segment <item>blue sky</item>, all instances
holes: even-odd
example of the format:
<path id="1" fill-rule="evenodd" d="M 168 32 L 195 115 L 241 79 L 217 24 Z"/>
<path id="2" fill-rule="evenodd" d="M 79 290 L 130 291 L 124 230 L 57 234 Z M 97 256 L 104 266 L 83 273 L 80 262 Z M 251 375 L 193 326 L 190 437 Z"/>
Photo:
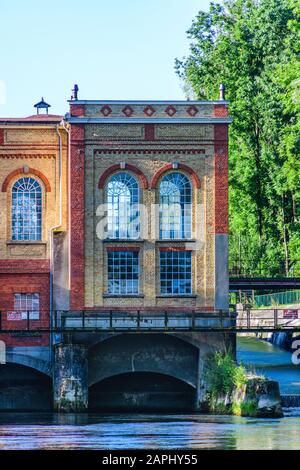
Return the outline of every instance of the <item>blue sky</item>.
<path id="1" fill-rule="evenodd" d="M 208 9 L 209 0 L 53 0 L 45 2 L 38 0 L 1 0 L 0 13 L 0 42 L 1 46 L 0 79 L 0 117 L 8 116 L 26 116 L 34 113 L 33 106 L 42 96 L 52 105 L 51 113 L 63 113 L 67 111 L 66 100 L 70 97 L 72 85 L 77 82 L 80 88 L 79 97 L 85 99 L 184 99 L 179 80 L 174 71 L 174 58 L 187 55 L 189 43 L 186 33 L 198 11 Z"/>

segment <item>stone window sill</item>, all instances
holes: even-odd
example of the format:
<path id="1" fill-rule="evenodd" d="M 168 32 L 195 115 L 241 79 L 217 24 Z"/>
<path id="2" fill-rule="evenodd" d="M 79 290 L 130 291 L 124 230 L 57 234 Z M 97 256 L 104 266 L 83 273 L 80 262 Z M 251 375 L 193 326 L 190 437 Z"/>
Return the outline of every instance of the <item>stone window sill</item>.
<path id="1" fill-rule="evenodd" d="M 142 294 L 115 294 L 105 293 L 104 295 L 103 293 L 103 298 L 116 298 L 120 299 L 121 298 L 144 298 L 144 295 Z"/>
<path id="2" fill-rule="evenodd" d="M 196 239 L 158 239 L 157 238 L 156 243 L 174 243 L 195 243 L 196 241 Z"/>
<path id="3" fill-rule="evenodd" d="M 47 243 L 47 242 L 39 240 L 10 240 L 5 243 L 8 245 L 46 245 Z"/>
<path id="4" fill-rule="evenodd" d="M 142 239 L 113 239 L 107 238 L 102 240 L 103 243 L 141 243 L 145 241 Z"/>
<path id="5" fill-rule="evenodd" d="M 161 295 L 156 295 L 156 298 L 189 298 L 193 298 L 193 299 L 197 297 L 195 294 L 159 294 Z"/>

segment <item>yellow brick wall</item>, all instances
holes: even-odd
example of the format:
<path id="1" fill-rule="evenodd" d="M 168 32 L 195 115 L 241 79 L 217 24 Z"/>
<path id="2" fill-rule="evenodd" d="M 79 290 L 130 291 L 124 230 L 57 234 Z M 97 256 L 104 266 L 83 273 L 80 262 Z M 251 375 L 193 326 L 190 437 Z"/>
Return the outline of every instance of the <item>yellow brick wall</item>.
<path id="1" fill-rule="evenodd" d="M 51 192 L 46 192 L 43 181 L 37 176 L 30 173 L 14 176 L 8 185 L 7 192 L 0 192 L 0 259 L 10 259 L 49 258 L 49 228 L 59 224 L 59 141 L 57 133 L 53 125 L 41 128 L 19 125 L 12 126 L 1 126 L 4 133 L 4 142 L 0 147 L 0 188 L 8 175 L 14 171 L 24 167 L 40 171 L 49 181 L 51 188 Z M 11 189 L 15 181 L 22 176 L 31 176 L 38 180 L 43 190 L 42 199 L 43 208 L 42 219 L 42 242 L 11 242 Z M 62 154 L 62 194 L 63 222 L 62 229 L 67 231 L 68 215 L 67 174 L 67 138 L 66 131 L 61 127 L 60 132 L 63 141 Z"/>
<path id="2" fill-rule="evenodd" d="M 116 126 L 110 125 L 110 134 L 123 142 L 117 144 L 115 152 L 110 149 L 107 153 L 101 142 L 93 144 L 91 139 L 102 139 L 105 135 L 105 125 L 87 125 L 85 136 L 89 141 L 85 153 L 85 307 L 115 307 L 134 308 L 186 306 L 197 308 L 214 305 L 214 236 L 213 229 L 214 207 L 213 131 L 213 125 L 193 126 L 188 137 L 201 139 L 203 143 L 203 153 L 187 154 L 175 152 L 155 153 L 144 153 L 139 151 L 130 140 L 131 136 L 143 135 L 140 124 L 132 132 L 131 126 Z M 96 234 L 96 226 L 100 219 L 96 214 L 97 207 L 105 202 L 105 189 L 98 189 L 98 183 L 101 176 L 110 166 L 122 163 L 127 163 L 135 166 L 142 171 L 147 178 L 149 185 L 155 173 L 168 163 L 181 163 L 189 166 L 196 172 L 202 184 L 200 189 L 193 187 L 193 194 L 195 205 L 197 209 L 193 223 L 193 236 L 197 241 L 197 247 L 191 243 L 196 248 L 193 252 L 193 290 L 194 298 L 165 298 L 159 297 L 160 290 L 159 263 L 159 248 L 163 243 L 157 243 L 151 237 L 151 231 L 152 227 L 148 226 L 148 233 L 143 242 L 137 243 L 140 247 L 140 292 L 144 298 L 122 298 L 114 297 L 105 298 L 107 273 L 106 248 L 110 243 L 99 240 Z M 158 202 L 158 191 L 151 189 L 144 190 L 140 189 L 140 203 L 145 204 L 149 212 L 152 205 Z M 175 125 L 163 127 L 164 135 L 172 140 L 178 140 L 182 137 L 186 137 L 186 129 Z M 131 153 L 118 153 L 117 147 L 135 150 Z M 160 141 L 156 145 L 163 150 L 166 142 Z M 125 246 L 132 246 L 133 242 L 128 242 Z M 202 147 L 198 140 L 198 148 Z M 122 243 L 113 242 L 119 246 Z M 153 143 L 149 148 L 154 149 Z"/>

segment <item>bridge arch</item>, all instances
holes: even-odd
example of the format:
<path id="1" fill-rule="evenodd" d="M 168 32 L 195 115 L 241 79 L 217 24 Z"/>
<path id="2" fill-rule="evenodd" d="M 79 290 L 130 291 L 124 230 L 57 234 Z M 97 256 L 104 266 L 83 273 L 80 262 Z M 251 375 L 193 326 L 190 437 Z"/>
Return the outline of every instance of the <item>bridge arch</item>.
<path id="1" fill-rule="evenodd" d="M 35 370 L 52 378 L 52 368 L 50 362 L 31 356 L 27 355 L 10 352 L 6 352 L 6 364 L 11 363 L 25 366 Z"/>
<path id="2" fill-rule="evenodd" d="M 140 372 L 167 375 L 183 382 L 195 388 L 197 386 L 198 374 L 198 364 L 199 350 L 193 345 L 178 338 L 164 334 L 156 334 L 141 334 L 137 335 L 123 334 L 107 338 L 90 349 L 89 354 L 89 386 L 95 385 L 96 383 L 117 375 Z"/>
<path id="3" fill-rule="evenodd" d="M 6 363 L 0 365 L 0 374 L 1 378 L 0 389 L 0 411 L 50 411 L 52 408 L 52 399 L 53 395 L 52 386 L 52 378 L 47 374 L 29 366 L 18 362 L 12 362 L 10 359 Z"/>
<path id="4" fill-rule="evenodd" d="M 194 387 L 172 376 L 165 374 L 146 372 L 130 372 L 112 376 L 97 383 L 89 388 L 89 409 L 93 411 L 109 410 L 118 411 L 148 411 L 163 410 L 167 411 L 190 410 L 194 409 L 196 397 L 196 391 Z"/>

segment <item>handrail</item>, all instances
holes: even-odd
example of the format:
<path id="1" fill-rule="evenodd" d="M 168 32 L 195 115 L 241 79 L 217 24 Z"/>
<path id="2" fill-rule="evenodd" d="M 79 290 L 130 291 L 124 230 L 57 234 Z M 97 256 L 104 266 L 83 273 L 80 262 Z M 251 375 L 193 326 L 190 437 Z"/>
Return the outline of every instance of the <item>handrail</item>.
<path id="1" fill-rule="evenodd" d="M 135 310 L 129 311 L 97 311 L 93 310 L 75 311 L 54 311 L 54 323 L 50 325 L 49 310 L 40 310 L 38 316 L 36 311 L 0 311 L 0 333 L 6 333 L 19 334 L 27 332 L 44 333 L 50 333 L 54 332 L 61 333 L 67 332 L 120 331 L 191 331 L 252 332 L 267 331 L 300 331 L 300 309 L 274 309 L 252 310 L 248 307 L 243 311 L 236 312 L 232 305 L 228 311 L 204 311 L 198 310 L 182 311 L 147 311 Z"/>

